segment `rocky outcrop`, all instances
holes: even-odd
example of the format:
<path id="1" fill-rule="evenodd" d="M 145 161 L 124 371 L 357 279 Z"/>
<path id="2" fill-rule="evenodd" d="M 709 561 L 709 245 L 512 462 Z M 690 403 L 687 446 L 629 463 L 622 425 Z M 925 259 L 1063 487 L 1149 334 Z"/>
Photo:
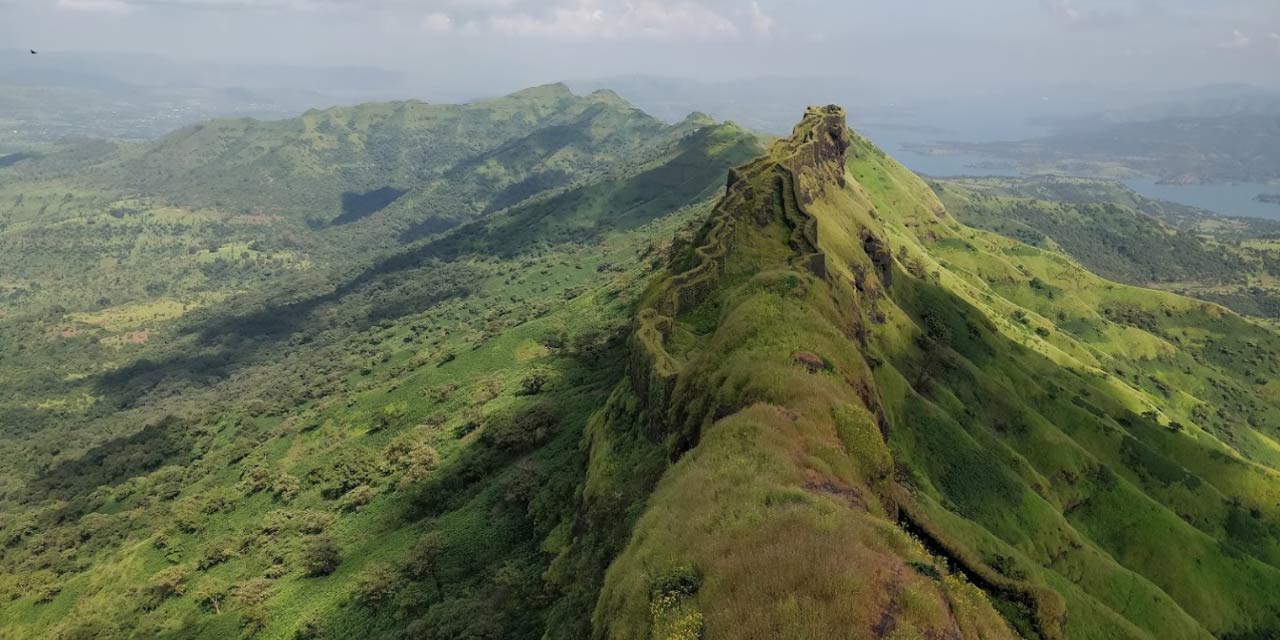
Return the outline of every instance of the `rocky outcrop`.
<path id="1" fill-rule="evenodd" d="M 791 264 L 823 280 L 830 276 L 826 257 L 819 247 L 817 220 L 806 210 L 829 189 L 845 187 L 845 153 L 852 144 L 843 109 L 834 105 L 809 108 L 789 138 L 776 142 L 766 156 L 729 172 L 725 194 L 698 235 L 691 255 L 676 258 L 688 268 L 677 271 L 648 307 L 638 314 L 630 342 L 628 377 L 635 393 L 649 403 L 650 435 L 657 440 L 672 431 L 666 423 L 678 365 L 666 348 L 674 318 L 707 302 L 713 296 L 722 277 L 733 238 L 740 225 L 760 227 L 780 222 L 790 230 Z"/>

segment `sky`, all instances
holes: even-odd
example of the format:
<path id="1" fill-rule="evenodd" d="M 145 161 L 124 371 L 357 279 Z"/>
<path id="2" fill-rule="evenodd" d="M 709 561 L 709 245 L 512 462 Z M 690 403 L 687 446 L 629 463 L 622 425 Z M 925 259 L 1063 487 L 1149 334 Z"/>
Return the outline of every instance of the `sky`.
<path id="1" fill-rule="evenodd" d="M 488 95 L 543 82 L 641 74 L 716 80 L 782 76 L 850 79 L 872 91 L 912 97 L 948 94 L 992 95 L 1004 91 L 1056 94 L 1083 89 L 1094 91 L 1146 91 L 1240 82 L 1276 87 L 1280 77 L 1280 0 L 559 0 L 0 0 L 0 49 L 35 48 L 44 51 L 131 52 L 233 63 L 377 66 L 405 73 L 414 92 L 446 97 Z"/>

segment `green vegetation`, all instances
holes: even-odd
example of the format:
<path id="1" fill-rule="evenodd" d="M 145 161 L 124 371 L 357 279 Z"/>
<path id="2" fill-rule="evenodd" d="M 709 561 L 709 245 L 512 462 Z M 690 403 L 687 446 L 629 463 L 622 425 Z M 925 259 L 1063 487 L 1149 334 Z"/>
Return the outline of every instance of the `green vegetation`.
<path id="1" fill-rule="evenodd" d="M 271 212 L 229 211 L 209 193 L 236 192 L 219 181 L 239 170 L 234 155 L 199 166 L 204 192 L 128 187 L 113 178 L 148 155 L 176 153 L 187 132 L 144 145 L 87 150 L 70 147 L 7 166 L 0 218 L 0 425 L 4 440 L 0 478 L 0 635 L 21 637 L 274 638 L 315 637 L 536 637 L 553 624 L 571 626 L 589 618 L 593 582 L 573 573 L 550 585 L 550 564 L 571 543 L 583 457 L 578 446 L 588 418 L 616 378 L 617 332 L 678 228 L 704 217 L 730 168 L 760 153 L 754 134 L 699 118 L 667 127 L 604 93 L 578 98 L 559 87 L 545 87 L 475 106 L 375 105 L 339 111 L 368 120 L 392 113 L 450 120 L 415 138 L 406 124 L 382 134 L 406 153 L 445 152 L 445 131 L 465 125 L 450 156 L 413 167 L 458 178 L 456 222 L 429 231 L 430 211 L 384 209 L 341 224 L 308 224 L 342 215 L 343 193 L 374 191 L 363 184 L 328 184 L 321 200 L 308 176 L 276 174 L 302 197 Z M 247 149 L 293 142 L 274 133 L 295 123 L 237 123 L 233 126 L 265 129 L 235 143 Z M 407 188 L 393 207 L 420 196 Z"/>
<path id="2" fill-rule="evenodd" d="M 769 156 L 732 174 L 730 192 L 672 276 L 652 290 L 639 317 L 628 374 L 591 434 L 593 451 L 607 450 L 629 430 L 644 429 L 674 463 L 658 484 L 630 541 L 610 569 L 593 622 L 607 637 L 889 637 L 896 633 L 969 637 L 1268 637 L 1277 631 L 1274 488 L 1275 397 L 1266 390 L 1280 345 L 1278 336 L 1213 305 L 1102 281 L 1065 257 L 955 223 L 926 185 L 867 142 L 845 133 L 839 111 L 816 110 Z M 667 571 L 697 575 L 696 588 L 668 589 Z M 617 473 L 602 475 L 597 495 L 610 495 Z"/>
<path id="3" fill-rule="evenodd" d="M 1143 198 L 1115 182 L 1079 178 L 1039 177 L 1031 178 L 966 178 L 934 181 L 931 185 L 944 204 L 961 222 L 1049 250 L 1063 251 L 1100 276 L 1129 284 L 1172 291 L 1227 306 L 1242 314 L 1266 318 L 1280 318 L 1280 222 L 1259 219 L 1219 217 L 1187 207 Z"/>
<path id="4" fill-rule="evenodd" d="M 285 123 L 223 122 L 185 131 L 149 145 L 58 151 L 1 168 L 0 259 L 0 436 L 0 636 L 43 638 L 604 638 L 637 640 L 866 637 L 1065 638 L 1271 638 L 1280 632 L 1280 333 L 1209 302 L 1108 281 L 1086 268 L 1129 282 L 1185 280 L 1233 287 L 1251 281 L 1269 240 L 1219 219 L 1153 221 L 1116 202 L 1056 204 L 981 182 L 928 185 L 847 128 L 839 107 L 810 108 L 791 136 L 764 149 L 755 135 L 698 117 L 663 126 L 605 92 L 581 98 L 553 85 L 470 106 L 377 105 L 312 114 Z"/>

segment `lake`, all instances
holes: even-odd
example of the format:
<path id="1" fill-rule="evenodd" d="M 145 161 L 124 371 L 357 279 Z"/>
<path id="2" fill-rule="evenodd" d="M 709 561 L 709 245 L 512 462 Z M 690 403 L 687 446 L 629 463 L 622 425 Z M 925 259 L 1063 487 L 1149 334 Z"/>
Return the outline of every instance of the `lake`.
<path id="1" fill-rule="evenodd" d="M 1221 215 L 1280 219 L 1280 205 L 1258 201 L 1256 197 L 1262 193 L 1275 194 L 1280 193 L 1280 185 L 1260 183 L 1233 183 L 1190 185 L 1157 184 L 1155 180 L 1124 180 L 1125 186 L 1146 197 L 1201 208 Z M 911 170 L 919 174 L 940 178 L 962 176 L 1018 176 L 1023 174 L 1011 167 L 1002 167 L 993 163 L 991 158 L 976 155 L 960 154 L 938 155 L 924 154 L 912 151 L 899 144 L 889 143 L 885 149 Z"/>
<path id="2" fill-rule="evenodd" d="M 999 159 L 976 154 L 926 154 L 911 149 L 929 145 L 939 139 L 962 139 L 962 132 L 912 131 L 899 128 L 867 126 L 868 135 L 884 150 L 914 172 L 922 175 L 941 178 L 963 176 L 1023 176 L 1012 164 L 1003 164 Z M 1222 215 L 1280 219 L 1280 205 L 1257 201 L 1256 197 L 1262 193 L 1280 194 L 1280 185 L 1251 183 L 1188 185 L 1162 185 L 1153 180 L 1125 180 L 1124 185 L 1146 197 L 1200 208 Z"/>
<path id="3" fill-rule="evenodd" d="M 1263 193 L 1280 193 L 1280 185 L 1242 183 L 1238 184 L 1162 185 L 1150 180 L 1126 180 L 1124 184 L 1143 196 L 1206 209 L 1224 215 L 1280 219 L 1280 205 L 1258 201 L 1256 197 Z"/>

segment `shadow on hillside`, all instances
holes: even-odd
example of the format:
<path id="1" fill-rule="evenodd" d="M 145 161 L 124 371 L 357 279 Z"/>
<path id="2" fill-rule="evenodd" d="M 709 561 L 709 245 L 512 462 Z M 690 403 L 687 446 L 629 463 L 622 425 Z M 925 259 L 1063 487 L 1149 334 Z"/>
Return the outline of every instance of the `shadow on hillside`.
<path id="1" fill-rule="evenodd" d="M 385 209 L 401 197 L 407 190 L 386 186 L 381 188 L 361 193 L 351 192 L 342 193 L 341 200 L 342 213 L 331 221 L 329 225 L 338 226 L 352 223 Z"/>
<path id="2" fill-rule="evenodd" d="M 239 368 L 288 359 L 291 350 L 317 341 L 326 330 L 337 329 L 351 333 L 362 331 L 382 321 L 421 311 L 446 300 L 469 296 L 475 281 L 439 281 L 437 287 L 415 288 L 401 296 L 373 297 L 388 290 L 397 291 L 385 265 L 378 265 L 328 292 L 280 304 L 268 304 L 248 314 L 208 317 L 185 328 L 181 333 L 195 338 L 194 343 L 183 341 L 164 359 L 142 359 L 99 376 L 94 383 L 96 394 L 112 401 L 120 408 L 131 407 L 162 386 L 166 397 L 191 386 L 211 386 L 228 378 Z M 338 318 L 315 318 L 315 312 L 322 308 L 333 308 Z M 372 290 L 360 300 L 348 299 L 366 289 Z M 465 273 L 478 274 L 473 269 Z"/>
<path id="3" fill-rule="evenodd" d="M 147 474 L 166 465 L 185 465 L 194 459 L 193 442 L 189 433 L 177 419 L 170 417 L 145 427 L 132 435 L 110 440 L 93 448 L 77 459 L 65 461 L 45 471 L 28 485 L 27 494 L 31 500 L 45 500 L 52 499 L 69 502 L 62 509 L 70 517 L 77 517 L 76 499 L 85 497 L 98 487 L 117 485 L 135 477 Z"/>
<path id="4" fill-rule="evenodd" d="M 431 536 L 440 541 L 429 578 L 409 578 L 403 589 L 418 594 L 389 616 L 339 599 L 338 606 L 313 607 L 318 613 L 305 621 L 309 626 L 324 630 L 320 637 L 395 637 L 411 621 L 429 617 L 432 612 L 463 604 L 478 614 L 476 621 L 458 620 L 459 629 L 475 623 L 490 631 L 482 637 L 530 637 L 529 621 L 540 619 L 529 613 L 558 606 L 571 612 L 572 620 L 588 620 L 595 598 L 569 599 L 561 593 L 557 605 L 540 589 L 535 593 L 510 589 L 493 577 L 519 569 L 538 586 L 552 559 L 540 546 L 555 527 L 577 510 L 577 488 L 586 475 L 587 460 L 580 447 L 586 424 L 621 378 L 624 344 L 622 333 L 603 339 L 587 350 L 566 348 L 546 365 L 556 385 L 516 399 L 520 408 L 548 407 L 554 425 L 527 437 L 470 437 L 426 479 L 411 486 L 396 486 L 395 509 L 384 521 L 387 526 L 412 531 L 421 540 Z M 330 578 L 306 578 L 318 584 L 353 579 L 368 557 L 388 557 L 388 540 L 376 534 L 349 539 L 342 547 L 343 564 Z M 216 628 L 220 622 L 208 616 L 190 616 L 161 638 L 192 638 Z M 602 579 L 605 559 L 617 550 L 608 548 L 595 572 L 578 576 L 578 590 L 594 595 Z M 313 604 L 334 597 L 322 589 L 311 589 L 306 602 Z M 281 616 L 282 624 L 297 624 L 302 621 Z M 617 519 L 620 529 L 630 527 L 627 519 Z M 479 523 L 473 515 L 485 514 Z"/>
<path id="5" fill-rule="evenodd" d="M 18 152 L 1 156 L 0 157 L 0 168 L 8 167 L 16 164 L 22 161 L 30 159 L 34 159 L 38 157 L 36 154 L 25 152 Z"/>
<path id="6" fill-rule="evenodd" d="M 195 345 L 160 360 L 142 360 L 97 378 L 94 391 L 124 407 L 131 407 L 161 385 L 173 389 L 214 384 L 249 364 L 288 357 L 287 346 L 312 343 L 326 328 L 357 332 L 377 323 L 421 311 L 446 300 L 468 296 L 487 272 L 464 264 L 460 259 L 471 254 L 509 258 L 559 245 L 597 242 L 608 233 L 634 229 L 717 192 L 732 163 L 755 152 L 752 142 L 740 141 L 741 149 L 709 156 L 701 132 L 682 142 L 682 153 L 667 163 L 629 177 L 581 187 L 544 200 L 526 204 L 456 228 L 442 236 L 383 259 L 329 291 L 285 302 L 267 303 L 250 313 L 229 316 L 213 314 L 192 322 L 183 333 L 195 337 Z M 329 309 L 324 319 L 315 317 L 320 308 Z"/>
<path id="7" fill-rule="evenodd" d="M 757 150 L 750 140 L 739 140 L 733 149 L 719 151 L 716 156 L 708 154 L 710 130 L 703 130 L 682 141 L 678 155 L 663 164 L 630 176 L 611 178 L 530 201 L 499 211 L 500 196 L 486 213 L 498 214 L 460 226 L 453 232 L 414 251 L 418 257 L 448 260 L 470 253 L 510 258 L 534 246 L 573 242 L 595 242 L 607 233 L 634 229 L 671 213 L 684 206 L 714 195 L 722 188 L 724 178 L 734 165 L 755 155 Z M 407 244 L 424 238 L 424 229 L 411 228 L 400 235 L 400 241 Z M 531 187 L 520 182 L 507 190 L 522 191 Z M 526 182 L 541 180 L 553 182 L 553 177 L 533 176 Z M 533 193 L 522 193 L 521 199 L 528 199 Z"/>

